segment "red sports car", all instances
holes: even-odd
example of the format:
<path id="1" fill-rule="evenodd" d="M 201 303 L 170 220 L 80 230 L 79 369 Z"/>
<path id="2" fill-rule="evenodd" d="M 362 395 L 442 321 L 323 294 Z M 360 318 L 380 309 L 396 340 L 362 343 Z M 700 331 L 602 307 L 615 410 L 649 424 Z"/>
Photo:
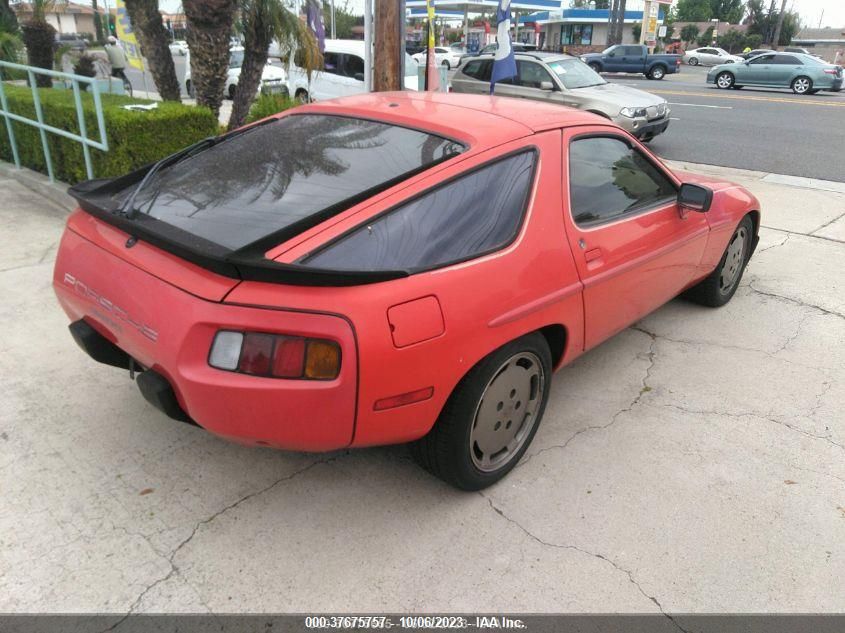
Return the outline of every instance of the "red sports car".
<path id="1" fill-rule="evenodd" d="M 546 407 L 552 372 L 683 292 L 705 305 L 719 306 L 730 300 L 757 242 L 761 205 L 747 190 L 727 182 L 672 172 L 631 136 L 596 115 L 531 101 L 455 94 L 378 93 L 303 106 L 221 137 L 205 140 L 154 165 L 116 179 L 85 182 L 71 189 L 81 208 L 70 215 L 55 265 L 54 286 L 77 343 L 96 360 L 131 371 L 146 399 L 168 415 L 241 443 L 309 451 L 409 442 L 420 465 L 459 488 L 474 490 L 493 484 L 515 466 L 536 433 Z"/>

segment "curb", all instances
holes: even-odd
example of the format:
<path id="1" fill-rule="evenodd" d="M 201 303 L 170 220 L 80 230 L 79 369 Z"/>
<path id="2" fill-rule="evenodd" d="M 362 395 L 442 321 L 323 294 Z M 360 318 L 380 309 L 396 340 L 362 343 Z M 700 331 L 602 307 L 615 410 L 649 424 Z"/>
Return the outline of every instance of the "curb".
<path id="1" fill-rule="evenodd" d="M 57 181 L 52 183 L 47 176 L 27 168 L 17 168 L 12 164 L 0 161 L 0 177 L 6 177 L 14 180 L 38 194 L 46 198 L 54 204 L 68 212 L 72 211 L 78 206 L 76 202 L 66 191 L 68 185 Z"/>
<path id="2" fill-rule="evenodd" d="M 723 176 L 730 179 L 754 180 L 770 184 L 835 193 L 845 194 L 845 182 L 834 181 L 749 170 L 715 165 L 692 163 L 683 161 L 665 160 L 663 162 L 676 172 L 688 171 L 699 172 L 707 174 Z"/>

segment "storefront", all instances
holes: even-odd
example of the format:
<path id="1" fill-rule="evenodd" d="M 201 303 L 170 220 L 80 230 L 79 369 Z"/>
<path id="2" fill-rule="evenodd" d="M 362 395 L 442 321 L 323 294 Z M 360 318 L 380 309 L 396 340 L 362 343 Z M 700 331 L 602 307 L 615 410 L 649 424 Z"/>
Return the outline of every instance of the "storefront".
<path id="1" fill-rule="evenodd" d="M 539 31 L 537 39 L 541 48 L 545 50 L 578 53 L 603 50 L 607 45 L 609 11 L 605 9 L 569 9 L 560 11 L 546 11 L 520 17 L 520 27 L 529 32 Z M 634 25 L 642 23 L 643 15 L 642 11 L 625 11 L 622 43 L 637 43 L 633 30 Z M 658 17 L 658 23 L 662 23 L 664 16 L 662 10 Z"/>

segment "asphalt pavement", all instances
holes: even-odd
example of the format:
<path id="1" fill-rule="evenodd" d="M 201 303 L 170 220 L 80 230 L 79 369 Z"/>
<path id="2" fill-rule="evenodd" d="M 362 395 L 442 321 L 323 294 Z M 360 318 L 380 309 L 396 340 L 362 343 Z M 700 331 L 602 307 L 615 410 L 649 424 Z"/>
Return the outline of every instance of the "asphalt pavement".
<path id="1" fill-rule="evenodd" d="M 683 66 L 681 72 L 658 82 L 634 75 L 604 75 L 608 81 L 638 88 L 665 97 L 670 104 L 672 121 L 667 132 L 651 141 L 650 146 L 662 158 L 845 182 L 845 166 L 842 149 L 845 144 L 845 91 L 838 93 L 824 92 L 811 96 L 798 96 L 787 89 L 783 90 L 745 87 L 741 90 L 721 90 L 706 82 L 707 68 Z"/>

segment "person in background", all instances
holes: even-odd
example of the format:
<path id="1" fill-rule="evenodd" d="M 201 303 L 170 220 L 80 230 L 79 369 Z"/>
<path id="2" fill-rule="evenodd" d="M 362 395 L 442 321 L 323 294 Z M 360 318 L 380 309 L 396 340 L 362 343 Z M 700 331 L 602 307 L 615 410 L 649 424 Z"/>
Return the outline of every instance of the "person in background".
<path id="1" fill-rule="evenodd" d="M 111 76 L 119 78 L 126 83 L 130 82 L 124 72 L 127 64 L 125 52 L 119 44 L 117 38 L 113 36 L 108 36 L 108 43 L 105 48 L 111 68 Z"/>

